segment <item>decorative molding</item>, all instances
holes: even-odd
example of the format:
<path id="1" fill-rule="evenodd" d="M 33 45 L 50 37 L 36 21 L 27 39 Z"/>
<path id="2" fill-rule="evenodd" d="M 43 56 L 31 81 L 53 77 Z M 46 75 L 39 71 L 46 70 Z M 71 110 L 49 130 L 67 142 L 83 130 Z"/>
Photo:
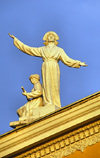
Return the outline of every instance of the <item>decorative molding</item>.
<path id="1" fill-rule="evenodd" d="M 97 121 L 88 125 L 78 129 L 74 131 L 64 135 L 40 146 L 30 150 L 31 151 L 29 151 L 18 156 L 15 156 L 15 158 L 25 158 L 23 157 L 32 158 L 63 158 L 61 157 L 69 155 L 78 150 L 80 150 L 82 153 L 86 147 L 98 143 L 96 142 L 100 142 L 100 120 L 98 121 Z"/>

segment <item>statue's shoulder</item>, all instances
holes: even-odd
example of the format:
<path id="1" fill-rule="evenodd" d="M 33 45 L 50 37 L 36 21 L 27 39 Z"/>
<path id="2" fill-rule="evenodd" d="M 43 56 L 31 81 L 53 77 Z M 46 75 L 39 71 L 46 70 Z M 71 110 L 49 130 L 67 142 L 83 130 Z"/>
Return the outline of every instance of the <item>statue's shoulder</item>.
<path id="1" fill-rule="evenodd" d="M 56 46 L 59 51 L 63 51 L 63 48 Z"/>
<path id="2" fill-rule="evenodd" d="M 40 49 L 44 49 L 45 46 L 40 46 L 42 47 L 30 47 L 32 48 L 35 49 L 33 48 Z"/>
<path id="3" fill-rule="evenodd" d="M 38 48 L 42 49 L 41 50 L 45 49 L 46 46 L 42 46 Z"/>

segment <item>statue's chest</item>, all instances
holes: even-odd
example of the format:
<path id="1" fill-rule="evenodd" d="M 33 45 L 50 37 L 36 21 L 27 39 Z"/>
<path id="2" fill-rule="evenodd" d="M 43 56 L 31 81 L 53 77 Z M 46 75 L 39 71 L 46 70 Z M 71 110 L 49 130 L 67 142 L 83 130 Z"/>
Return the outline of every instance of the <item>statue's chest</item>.
<path id="1" fill-rule="evenodd" d="M 47 58 L 57 58 L 59 54 L 56 48 L 57 47 L 50 47 L 52 48 L 48 47 L 50 48 L 47 47 L 45 48 L 44 48 L 42 53 L 44 58 L 46 57 Z"/>

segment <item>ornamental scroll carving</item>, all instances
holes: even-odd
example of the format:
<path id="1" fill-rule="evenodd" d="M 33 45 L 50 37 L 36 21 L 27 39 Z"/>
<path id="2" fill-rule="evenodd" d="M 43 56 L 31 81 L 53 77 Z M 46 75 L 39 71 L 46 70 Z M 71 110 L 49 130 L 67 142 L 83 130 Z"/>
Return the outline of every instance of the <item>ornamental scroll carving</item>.
<path id="1" fill-rule="evenodd" d="M 15 157 L 18 158 L 25 158 L 23 157 L 32 158 L 61 158 L 65 156 L 69 155 L 78 150 L 80 150 L 82 153 L 86 147 L 98 143 L 96 142 L 100 142 L 100 121 L 96 121 L 98 122 L 93 123 L 79 129 L 64 135 L 47 143 L 29 151 L 18 156 Z"/>

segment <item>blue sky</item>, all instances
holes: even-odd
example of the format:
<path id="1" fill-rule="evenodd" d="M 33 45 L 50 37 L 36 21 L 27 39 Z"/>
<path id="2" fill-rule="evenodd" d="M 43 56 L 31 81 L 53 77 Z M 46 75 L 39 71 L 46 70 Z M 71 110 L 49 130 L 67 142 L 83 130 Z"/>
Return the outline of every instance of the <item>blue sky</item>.
<path id="1" fill-rule="evenodd" d="M 26 98 L 22 95 L 21 86 L 23 86 L 27 91 L 31 91 L 32 85 L 28 79 L 31 74 L 38 73 L 41 77 L 41 71 L 42 59 L 40 58 L 29 56 L 25 54 L 20 51 L 13 45 L 13 41 L 8 35 L 9 32 L 14 35 L 19 39 L 26 44 L 30 46 L 37 47 L 43 46 L 43 35 L 48 31 L 54 31 L 58 34 L 60 38 L 58 46 L 64 49 L 68 56 L 75 59 L 88 63 L 88 67 L 81 67 L 80 69 L 70 68 L 63 64 L 64 63 L 59 62 L 61 75 L 60 86 L 60 91 L 62 107 L 72 103 L 87 96 L 96 92 L 100 90 L 100 0 L 83 0 L 85 1 L 77 0 L 32 0 L 28 1 L 24 0 L 19 1 L 17 0 L 0 0 L 0 77 L 0 128 L 0 135 L 12 129 L 9 125 L 10 122 L 18 120 L 18 117 L 16 113 L 17 109 L 26 103 Z"/>

